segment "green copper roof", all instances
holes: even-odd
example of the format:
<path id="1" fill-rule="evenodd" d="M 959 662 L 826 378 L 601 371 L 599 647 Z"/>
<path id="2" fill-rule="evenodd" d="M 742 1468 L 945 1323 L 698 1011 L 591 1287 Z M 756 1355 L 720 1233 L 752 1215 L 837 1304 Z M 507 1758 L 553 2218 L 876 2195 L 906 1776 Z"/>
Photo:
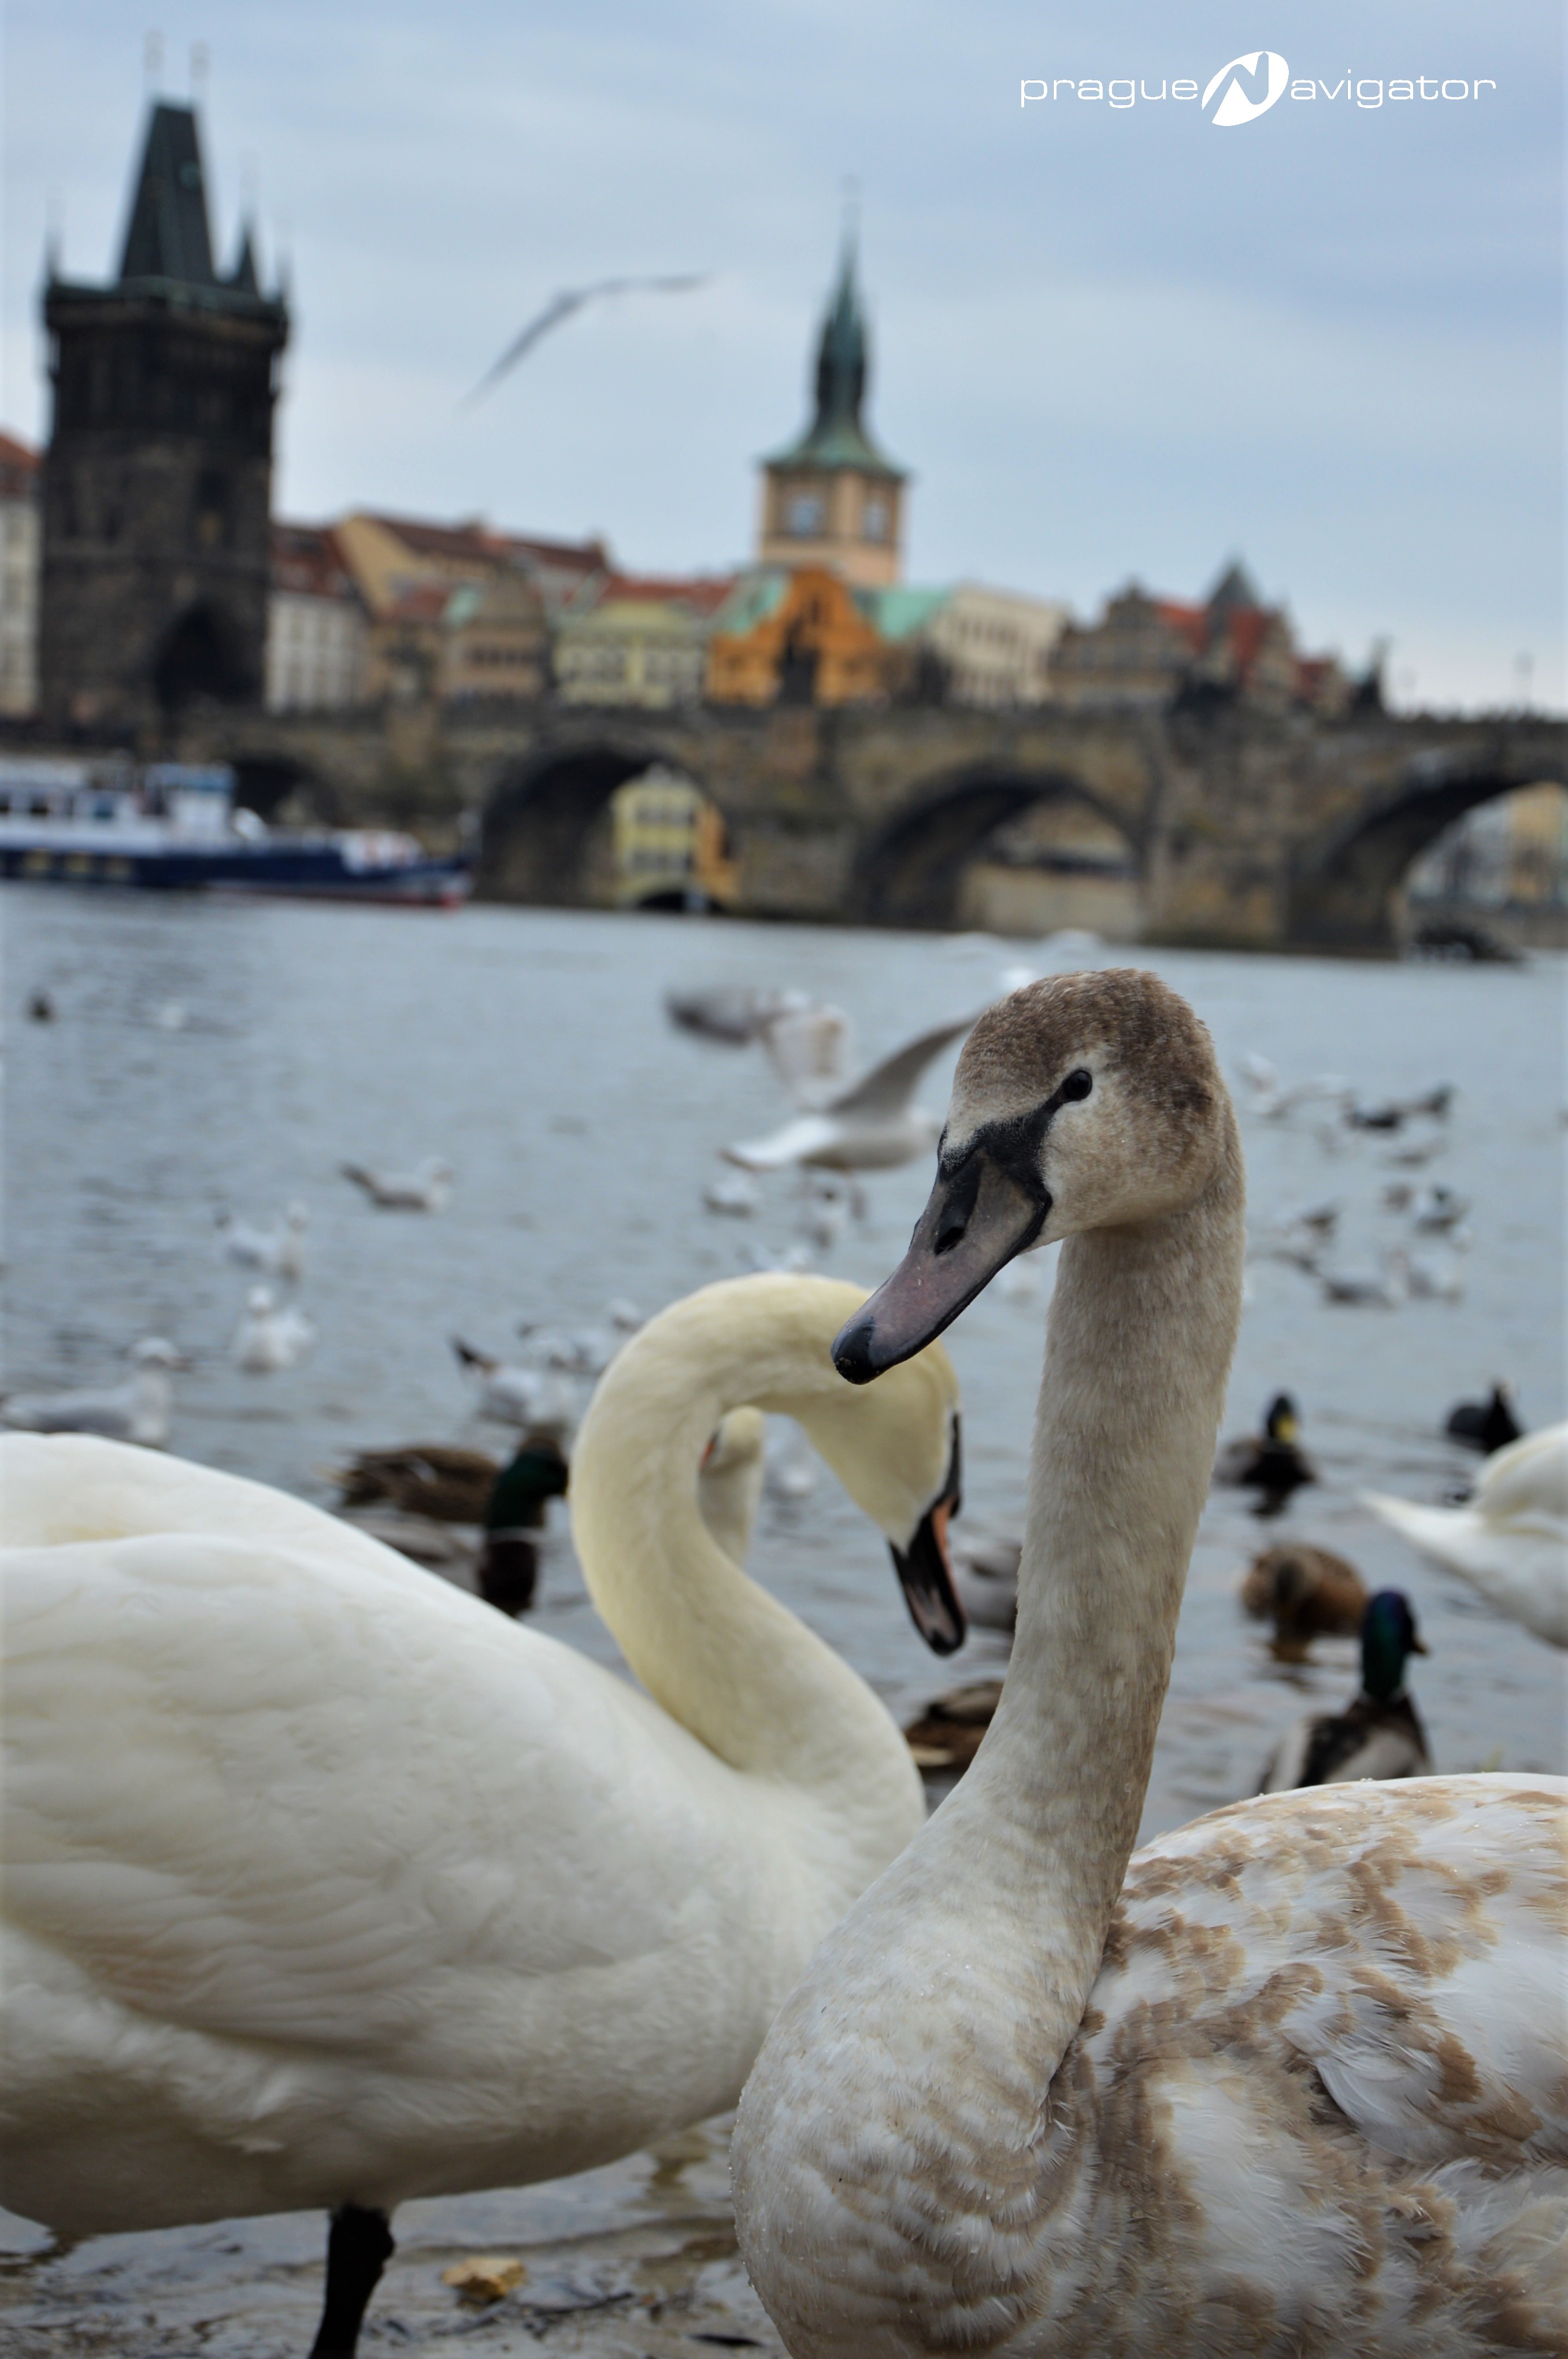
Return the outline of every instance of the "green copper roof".
<path id="1" fill-rule="evenodd" d="M 857 470 L 901 481 L 905 473 L 875 445 L 859 415 L 866 394 L 868 368 L 868 340 L 855 280 L 855 255 L 853 235 L 845 233 L 838 282 L 823 322 L 818 351 L 815 378 L 815 416 L 804 434 L 794 443 L 771 456 L 766 463 L 775 467 L 792 466 Z"/>
<path id="2" fill-rule="evenodd" d="M 924 588 L 900 585 L 856 592 L 856 602 L 883 637 L 890 641 L 900 641 L 923 628 L 948 604 L 953 593 L 949 586 Z"/>

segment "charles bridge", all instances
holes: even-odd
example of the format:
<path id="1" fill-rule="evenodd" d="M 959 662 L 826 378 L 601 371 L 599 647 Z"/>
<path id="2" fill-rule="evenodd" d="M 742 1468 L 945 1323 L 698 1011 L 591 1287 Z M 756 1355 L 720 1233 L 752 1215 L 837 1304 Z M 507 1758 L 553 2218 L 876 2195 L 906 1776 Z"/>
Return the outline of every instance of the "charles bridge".
<path id="1" fill-rule="evenodd" d="M 1203 711 L 1042 708 L 998 712 L 931 707 L 691 707 L 659 713 L 539 702 L 292 716 L 213 710 L 184 725 L 178 749 L 184 757 L 232 760 L 247 799 L 265 813 L 293 794 L 332 823 L 414 825 L 433 843 L 475 842 L 478 895 L 495 901 L 572 907 L 584 899 L 583 857 L 593 824 L 615 788 L 658 761 L 688 775 L 724 813 L 739 868 L 744 915 L 940 929 L 954 923 L 961 872 L 996 827 L 1040 801 L 1076 801 L 1119 831 L 1138 885 L 1146 938 L 1168 942 L 1374 952 L 1392 947 L 1394 896 L 1410 862 L 1467 810 L 1519 786 L 1568 781 L 1568 730 L 1529 713 L 1461 719 L 1364 712 L 1332 720 L 1300 712 L 1267 715 L 1232 702 Z"/>

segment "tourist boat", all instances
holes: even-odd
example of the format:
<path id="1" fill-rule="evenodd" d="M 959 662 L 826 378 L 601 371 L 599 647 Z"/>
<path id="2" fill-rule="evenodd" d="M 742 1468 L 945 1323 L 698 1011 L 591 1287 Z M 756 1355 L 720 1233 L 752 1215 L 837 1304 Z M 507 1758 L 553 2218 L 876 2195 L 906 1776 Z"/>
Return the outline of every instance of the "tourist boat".
<path id="1" fill-rule="evenodd" d="M 229 766 L 7 757 L 0 761 L 0 876 L 30 880 L 162 889 L 201 888 L 243 893 L 429 906 L 454 906 L 470 889 L 469 864 L 462 857 L 431 857 L 411 836 L 389 831 L 352 830 L 300 833 L 274 832 L 255 814 L 234 804 L 235 774 Z"/>

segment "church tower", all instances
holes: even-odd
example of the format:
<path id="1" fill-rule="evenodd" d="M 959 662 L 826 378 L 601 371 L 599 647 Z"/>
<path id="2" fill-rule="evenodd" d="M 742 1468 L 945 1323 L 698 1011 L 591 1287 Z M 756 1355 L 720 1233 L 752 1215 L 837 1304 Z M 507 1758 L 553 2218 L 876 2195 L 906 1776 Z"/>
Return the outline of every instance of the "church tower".
<path id="1" fill-rule="evenodd" d="M 191 108 L 158 102 L 151 113 L 117 280 L 106 288 L 65 282 L 50 265 L 43 299 L 54 410 L 43 480 L 39 706 L 49 729 L 152 745 L 194 700 L 252 703 L 262 697 L 269 570 L 269 517 L 273 413 L 289 321 L 282 297 L 260 292 L 248 229 L 228 276 L 214 269 L 197 120 Z"/>
<path id="2" fill-rule="evenodd" d="M 815 415 L 801 438 L 765 462 L 757 555 L 763 564 L 828 567 L 855 587 L 881 588 L 898 582 L 902 566 L 903 496 L 908 476 L 877 447 L 861 419 L 868 375 L 867 334 L 857 286 L 854 229 L 846 229 L 836 286 L 821 330 L 815 374 Z"/>

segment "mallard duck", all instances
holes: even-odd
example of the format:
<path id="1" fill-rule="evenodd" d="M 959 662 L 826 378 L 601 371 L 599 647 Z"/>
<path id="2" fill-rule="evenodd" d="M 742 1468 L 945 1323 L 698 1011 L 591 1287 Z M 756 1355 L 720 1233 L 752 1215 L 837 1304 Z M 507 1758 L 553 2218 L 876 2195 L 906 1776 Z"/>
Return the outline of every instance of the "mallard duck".
<path id="1" fill-rule="evenodd" d="M 1271 1400 L 1261 1434 L 1238 1438 L 1223 1446 L 1214 1463 L 1213 1481 L 1225 1485 L 1256 1490 L 1258 1495 L 1253 1512 L 1261 1517 L 1279 1514 L 1295 1490 L 1317 1480 L 1315 1470 L 1299 1444 L 1300 1426 L 1292 1397 L 1281 1392 Z"/>
<path id="2" fill-rule="evenodd" d="M 481 1524 L 502 1462 L 486 1451 L 442 1443 L 416 1443 L 395 1448 L 358 1451 L 335 1471 L 340 1507 L 349 1510 L 387 1505 L 404 1514 L 426 1516 L 442 1522 L 469 1525 Z"/>
<path id="3" fill-rule="evenodd" d="M 949 1691 L 931 1701 L 917 1718 L 906 1725 L 904 1733 L 917 1767 L 925 1771 L 963 1773 L 974 1759 L 1000 1701 L 1003 1682 L 999 1678 L 975 1681 Z"/>
<path id="4" fill-rule="evenodd" d="M 1134 1852 L 1188 1565 L 1209 1482 L 1243 1294 L 1244 1182 L 1235 1121 L 1206 1031 L 1181 999 L 1147 970 L 1043 980 L 985 1013 L 960 1058 L 933 1190 L 903 1262 L 837 1337 L 837 1366 L 872 1387 L 943 1330 L 1017 1252 L 1062 1239 L 1035 1417 L 1015 1641 L 1000 1704 L 967 1776 L 824 1939 L 775 2018 L 740 2103 L 730 2155 L 741 2258 L 794 2359 L 924 2359 L 962 2353 L 1035 2359 L 1158 2353 L 1160 2359 L 1482 2359 L 1563 2349 L 1568 2026 L 1562 2005 L 1564 1779 L 1519 1773 L 1339 1783 L 1236 1803 Z"/>
<path id="5" fill-rule="evenodd" d="M 1302 1649 L 1314 1636 L 1358 1635 L 1367 1603 L 1367 1591 L 1354 1565 L 1330 1550 L 1303 1544 L 1282 1544 L 1269 1548 L 1256 1557 L 1244 1576 L 1239 1593 L 1245 1611 L 1255 1619 L 1273 1621 L 1276 1647 Z"/>
<path id="6" fill-rule="evenodd" d="M 1399 1589 L 1377 1592 L 1367 1603 L 1361 1629 L 1362 1678 L 1360 1690 L 1342 1713 L 1302 1716 L 1283 1736 L 1266 1767 L 1258 1791 L 1265 1794 L 1365 1778 L 1399 1778 L 1425 1776 L 1432 1770 L 1423 1729 L 1415 1707 L 1404 1688 L 1405 1662 L 1410 1654 L 1427 1654 L 1407 1598 Z"/>

